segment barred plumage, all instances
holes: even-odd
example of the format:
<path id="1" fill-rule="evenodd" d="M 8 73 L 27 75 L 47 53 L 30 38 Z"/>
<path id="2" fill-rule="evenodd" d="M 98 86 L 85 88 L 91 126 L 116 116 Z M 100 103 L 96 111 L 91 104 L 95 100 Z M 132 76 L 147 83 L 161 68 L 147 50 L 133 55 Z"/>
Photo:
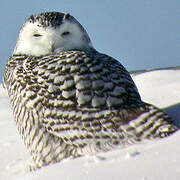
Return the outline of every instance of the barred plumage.
<path id="1" fill-rule="evenodd" d="M 9 60 L 4 73 L 3 80 L 4 85 L 8 91 L 16 123 L 19 131 L 32 157 L 34 167 L 38 168 L 48 164 L 60 161 L 67 157 L 76 157 L 91 153 L 109 150 L 118 145 L 124 145 L 137 142 L 146 139 L 165 137 L 178 129 L 173 125 L 171 119 L 163 112 L 157 108 L 141 101 L 141 99 L 137 89 L 127 70 L 116 60 L 106 55 L 97 52 L 92 46 L 89 38 L 84 29 L 78 24 L 82 38 L 81 47 L 76 47 L 76 43 L 68 49 L 66 45 L 57 47 L 53 44 L 53 48 L 47 53 L 34 55 L 34 51 L 25 50 L 24 56 L 21 51 L 21 38 L 25 38 L 20 36 L 13 55 Z M 47 27 L 50 23 L 53 28 L 54 19 L 51 16 L 59 14 L 54 12 L 41 14 L 36 20 L 40 23 L 45 21 L 40 18 L 47 15 L 51 17 L 49 21 L 53 19 L 53 23 L 46 21 Z M 62 23 L 55 23 L 56 28 L 60 24 L 60 30 L 66 18 L 73 16 L 60 14 Z M 32 17 L 28 19 L 28 23 L 33 24 Z M 23 29 L 27 27 L 26 23 L 21 31 L 23 35 Z M 72 26 L 78 22 L 74 21 Z M 75 19 L 70 18 L 70 22 Z"/>

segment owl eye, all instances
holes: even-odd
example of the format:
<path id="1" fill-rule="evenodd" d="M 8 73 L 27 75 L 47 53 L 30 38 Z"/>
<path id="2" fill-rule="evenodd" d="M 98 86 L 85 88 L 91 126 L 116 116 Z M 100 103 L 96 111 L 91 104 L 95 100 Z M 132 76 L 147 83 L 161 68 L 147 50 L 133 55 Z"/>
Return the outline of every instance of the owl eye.
<path id="1" fill-rule="evenodd" d="M 43 36 L 40 34 L 35 34 L 32 36 L 37 37 Z"/>
<path id="2" fill-rule="evenodd" d="M 70 34 L 70 32 L 66 31 L 61 34 L 62 36 L 66 36 Z"/>

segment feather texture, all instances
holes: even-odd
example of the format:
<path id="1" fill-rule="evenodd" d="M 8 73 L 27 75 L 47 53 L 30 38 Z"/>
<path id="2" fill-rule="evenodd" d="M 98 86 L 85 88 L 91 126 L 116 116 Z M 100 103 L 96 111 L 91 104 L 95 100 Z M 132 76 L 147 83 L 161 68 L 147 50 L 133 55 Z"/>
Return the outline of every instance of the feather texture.
<path id="1" fill-rule="evenodd" d="M 4 86 L 8 91 L 16 123 L 19 131 L 32 157 L 34 167 L 38 168 L 51 163 L 57 162 L 67 157 L 74 157 L 81 156 L 86 154 L 109 150 L 118 145 L 124 145 L 137 142 L 146 139 L 166 137 L 178 129 L 172 123 L 171 119 L 163 112 L 157 108 L 141 101 L 140 96 L 136 87 L 128 72 L 119 62 L 108 56 L 95 51 L 89 54 L 85 52 L 72 50 L 73 51 L 65 51 L 51 55 L 36 57 L 21 55 L 15 55 L 10 58 L 6 67 L 3 79 Z"/>

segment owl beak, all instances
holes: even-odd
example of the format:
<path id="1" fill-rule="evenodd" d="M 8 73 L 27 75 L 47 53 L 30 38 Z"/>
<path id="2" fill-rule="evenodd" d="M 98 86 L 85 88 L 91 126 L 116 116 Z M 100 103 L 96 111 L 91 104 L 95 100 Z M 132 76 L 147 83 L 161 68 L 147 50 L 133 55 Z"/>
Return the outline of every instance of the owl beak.
<path id="1" fill-rule="evenodd" d="M 54 53 L 55 49 L 54 45 L 51 41 L 49 45 L 49 49 L 52 53 L 53 51 Z"/>
<path id="2" fill-rule="evenodd" d="M 54 52 L 55 50 L 53 43 L 51 46 L 51 51 Z"/>

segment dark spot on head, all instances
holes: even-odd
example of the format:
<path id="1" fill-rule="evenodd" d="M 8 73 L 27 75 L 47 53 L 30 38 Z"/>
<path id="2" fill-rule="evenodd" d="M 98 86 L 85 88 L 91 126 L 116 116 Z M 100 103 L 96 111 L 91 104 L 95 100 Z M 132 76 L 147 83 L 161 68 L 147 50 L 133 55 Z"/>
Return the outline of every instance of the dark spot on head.
<path id="1" fill-rule="evenodd" d="M 63 20 L 63 18 L 65 15 L 64 13 L 56 12 L 46 12 L 42 13 L 38 15 L 33 15 L 28 18 L 28 21 L 32 23 L 38 22 L 39 24 L 39 26 L 46 27 L 50 26 L 55 27 L 60 26 L 62 24 Z M 69 17 L 71 17 L 70 14 Z"/>

